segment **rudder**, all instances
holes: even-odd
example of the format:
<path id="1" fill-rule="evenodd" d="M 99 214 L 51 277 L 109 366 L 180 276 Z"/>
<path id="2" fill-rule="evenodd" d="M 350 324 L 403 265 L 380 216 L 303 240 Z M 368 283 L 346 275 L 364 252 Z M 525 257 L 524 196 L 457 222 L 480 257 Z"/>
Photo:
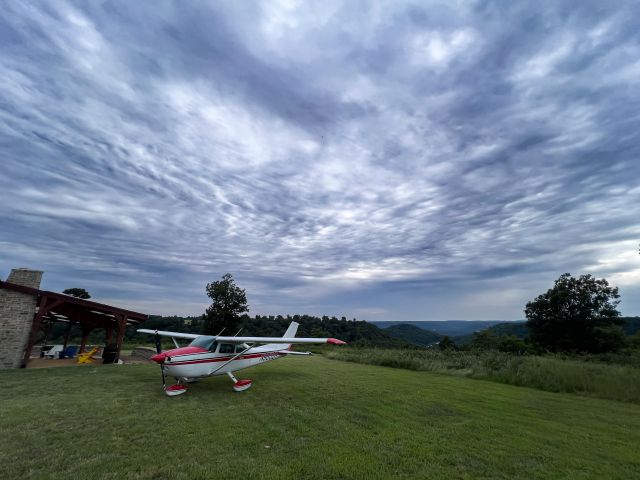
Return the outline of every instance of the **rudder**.
<path id="1" fill-rule="evenodd" d="M 291 322 L 291 323 L 286 331 L 283 336 L 283 338 L 292 338 L 296 335 L 299 325 L 297 322 Z"/>

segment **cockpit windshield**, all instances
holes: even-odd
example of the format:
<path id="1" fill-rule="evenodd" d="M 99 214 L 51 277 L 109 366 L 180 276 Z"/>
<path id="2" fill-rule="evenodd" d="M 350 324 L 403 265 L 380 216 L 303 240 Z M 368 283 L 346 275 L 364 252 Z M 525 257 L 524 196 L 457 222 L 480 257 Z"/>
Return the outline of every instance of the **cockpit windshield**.
<path id="1" fill-rule="evenodd" d="M 193 346 L 203 348 L 211 351 L 215 350 L 217 345 L 215 343 L 215 337 L 207 336 L 199 336 L 190 343 L 189 346 Z"/>

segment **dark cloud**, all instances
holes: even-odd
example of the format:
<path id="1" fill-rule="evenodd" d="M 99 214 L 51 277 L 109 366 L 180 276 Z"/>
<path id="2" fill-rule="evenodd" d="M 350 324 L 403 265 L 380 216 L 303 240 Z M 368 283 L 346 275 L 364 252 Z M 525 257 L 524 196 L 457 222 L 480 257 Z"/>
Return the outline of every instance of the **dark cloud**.
<path id="1" fill-rule="evenodd" d="M 21 265 L 44 269 L 46 288 L 86 287 L 100 298 L 155 313 L 199 313 L 205 307 L 204 285 L 230 270 L 247 290 L 254 312 L 335 314 L 376 319 L 521 318 L 523 305 L 565 271 L 603 275 L 622 287 L 624 314 L 637 313 L 640 273 L 638 205 L 640 198 L 637 81 L 640 75 L 639 13 L 632 2 L 549 2 L 535 3 L 471 1 L 362 3 L 231 2 L 187 5 L 171 2 L 9 3 L 0 20 L 0 143 L 3 161 L 0 176 L 0 261 L 5 270 Z"/>

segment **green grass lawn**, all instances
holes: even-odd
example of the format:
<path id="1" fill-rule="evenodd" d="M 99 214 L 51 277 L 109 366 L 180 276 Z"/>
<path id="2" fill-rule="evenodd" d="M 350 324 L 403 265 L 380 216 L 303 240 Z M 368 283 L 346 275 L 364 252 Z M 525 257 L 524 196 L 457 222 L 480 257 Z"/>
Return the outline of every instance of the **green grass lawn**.
<path id="1" fill-rule="evenodd" d="M 547 392 L 477 380 L 331 360 L 318 356 L 310 358 L 288 358 L 240 373 L 239 378 L 253 378 L 254 386 L 244 393 L 234 393 L 228 377 L 211 378 L 190 386 L 188 394 L 170 399 L 161 392 L 159 369 L 153 365 L 113 365 L 78 368 L 0 371 L 0 479 L 92 479 L 199 479 L 222 478 L 272 479 L 415 478 L 640 478 L 640 405 Z"/>

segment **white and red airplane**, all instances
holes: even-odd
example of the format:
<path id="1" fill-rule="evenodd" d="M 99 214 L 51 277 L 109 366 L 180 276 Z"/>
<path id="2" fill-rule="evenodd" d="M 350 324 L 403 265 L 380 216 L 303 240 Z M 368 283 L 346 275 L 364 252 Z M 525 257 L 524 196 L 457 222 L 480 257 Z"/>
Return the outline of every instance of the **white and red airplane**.
<path id="1" fill-rule="evenodd" d="M 292 322 L 282 337 L 263 337 L 211 336 L 144 329 L 136 331 L 156 335 L 156 346 L 158 353 L 150 358 L 161 366 L 163 387 L 167 395 L 175 396 L 186 392 L 186 385 L 204 377 L 227 374 L 234 383 L 233 389 L 238 393 L 251 387 L 252 381 L 248 379 L 237 380 L 233 372 L 265 363 L 289 355 L 310 355 L 310 352 L 299 352 L 290 350 L 293 344 L 334 344 L 339 345 L 347 343 L 334 338 L 295 338 L 299 323 Z M 160 345 L 160 336 L 167 336 L 172 338 L 177 348 L 161 352 Z M 171 386 L 166 386 L 165 376 L 174 377 L 178 383 Z M 179 347 L 177 338 L 192 340 L 187 347 Z"/>

